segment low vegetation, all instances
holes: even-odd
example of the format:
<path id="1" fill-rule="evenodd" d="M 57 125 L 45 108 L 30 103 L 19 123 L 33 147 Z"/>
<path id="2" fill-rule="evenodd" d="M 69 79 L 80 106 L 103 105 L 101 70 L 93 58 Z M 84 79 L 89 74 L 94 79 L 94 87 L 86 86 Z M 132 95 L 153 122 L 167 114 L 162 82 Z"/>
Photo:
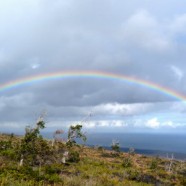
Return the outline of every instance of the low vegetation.
<path id="1" fill-rule="evenodd" d="M 85 141 L 86 137 L 82 132 L 82 125 L 70 126 L 67 139 L 63 140 L 56 135 L 64 134 L 62 130 L 57 130 L 54 134 L 54 141 L 46 140 L 40 135 L 40 131 L 45 127 L 45 123 L 41 117 L 33 128 L 27 127 L 24 136 L 15 136 L 12 134 L 0 134 L 0 186 L 31 186 L 36 185 L 45 186 L 49 185 L 62 186 L 60 185 L 69 186 L 107 186 L 122 185 L 135 186 L 158 185 L 186 185 L 186 162 L 172 159 L 164 159 L 157 157 L 147 157 L 143 155 L 136 154 L 133 148 L 131 148 L 128 153 L 120 153 L 119 142 L 115 141 L 112 144 L 112 152 L 101 147 L 95 147 L 95 148 L 77 144 L 75 139 L 79 138 Z"/>

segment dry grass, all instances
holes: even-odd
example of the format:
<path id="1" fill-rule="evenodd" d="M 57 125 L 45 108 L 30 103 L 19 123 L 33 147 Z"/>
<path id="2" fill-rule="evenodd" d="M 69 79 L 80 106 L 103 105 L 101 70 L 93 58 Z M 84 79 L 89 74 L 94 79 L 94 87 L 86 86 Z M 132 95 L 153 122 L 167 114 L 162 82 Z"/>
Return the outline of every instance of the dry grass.
<path id="1" fill-rule="evenodd" d="M 58 173 L 53 174 L 49 175 L 50 179 L 56 180 L 56 178 L 61 180 L 60 183 L 57 181 L 53 181 L 53 183 L 48 182 L 44 179 L 41 181 L 37 180 L 33 181 L 32 177 L 27 176 L 24 172 L 20 173 L 18 163 L 14 160 L 9 159 L 5 157 L 7 156 L 0 155 L 0 186 L 19 186 L 17 185 L 24 186 L 38 185 L 42 186 L 53 185 L 57 186 L 61 185 L 68 186 L 115 186 L 124 186 L 122 185 L 131 186 L 162 185 L 186 185 L 186 163 L 174 160 L 172 163 L 171 171 L 166 170 L 166 166 L 170 164 L 170 160 L 152 157 L 147 157 L 143 155 L 136 154 L 132 155 L 128 153 L 117 153 L 107 150 L 100 148 L 100 149 L 83 146 L 74 146 L 73 150 L 80 153 L 80 161 L 77 163 L 58 164 L 50 165 L 51 167 L 59 169 Z M 8 140 L 10 136 L 0 135 L 0 140 Z M 13 143 L 17 144 L 20 140 L 20 137 L 14 137 Z M 45 174 L 46 170 L 46 166 L 42 166 L 40 172 L 40 173 Z M 38 170 L 37 166 L 35 170 Z"/>

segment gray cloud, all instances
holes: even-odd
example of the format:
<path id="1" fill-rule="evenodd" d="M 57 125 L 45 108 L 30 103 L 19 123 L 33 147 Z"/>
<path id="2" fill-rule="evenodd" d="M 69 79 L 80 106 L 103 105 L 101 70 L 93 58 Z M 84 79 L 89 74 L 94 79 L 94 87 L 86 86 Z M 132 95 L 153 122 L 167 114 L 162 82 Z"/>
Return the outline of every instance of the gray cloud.
<path id="1" fill-rule="evenodd" d="M 0 24 L 2 29 L 0 31 L 0 83 L 2 84 L 16 79 L 39 74 L 59 71 L 84 70 L 103 71 L 122 74 L 154 82 L 173 89 L 183 94 L 186 93 L 185 81 L 186 81 L 184 72 L 186 68 L 185 59 L 186 55 L 185 48 L 186 13 L 184 9 L 185 5 L 184 1 L 174 1 L 176 0 L 150 2 L 145 0 L 141 1 L 133 0 L 129 2 L 121 1 L 92 0 L 84 1 L 83 0 L 77 1 L 73 0 L 63 1 L 56 0 L 52 1 L 35 0 L 29 1 L 17 0 L 19 1 L 8 0 L 0 3 Z M 175 99 L 168 96 L 143 87 L 123 82 L 113 80 L 97 79 L 80 79 L 76 78 L 72 79 L 53 81 L 47 81 L 29 84 L 5 91 L 0 93 L 0 107 L 1 121 L 20 121 L 33 119 L 33 115 L 43 109 L 47 109 L 54 120 L 66 119 L 86 115 L 87 111 L 91 108 L 107 119 L 111 113 L 109 112 L 107 117 L 104 109 L 99 105 L 107 105 L 115 103 L 122 105 L 131 105 L 132 108 L 136 104 L 153 104 L 154 109 L 147 107 L 148 109 L 142 112 L 132 112 L 131 115 L 138 113 L 139 115 L 163 112 L 161 107 L 166 108 L 168 101 L 175 101 Z M 99 107 L 100 111 L 96 111 Z M 117 113 L 114 114 L 118 117 Z"/>

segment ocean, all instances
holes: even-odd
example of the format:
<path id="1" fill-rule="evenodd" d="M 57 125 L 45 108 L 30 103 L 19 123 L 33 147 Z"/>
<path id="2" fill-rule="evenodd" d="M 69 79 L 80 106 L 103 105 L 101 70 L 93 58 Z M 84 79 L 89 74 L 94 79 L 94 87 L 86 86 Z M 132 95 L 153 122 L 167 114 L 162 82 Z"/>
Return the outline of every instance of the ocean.
<path id="1" fill-rule="evenodd" d="M 136 153 L 141 153 L 139 154 L 158 156 L 156 155 L 163 157 L 171 157 L 173 153 L 175 159 L 179 159 L 186 160 L 186 134 L 170 134 L 138 133 L 87 133 L 87 140 L 85 144 L 85 145 L 94 146 L 101 146 L 105 148 L 110 149 L 112 142 L 112 140 L 116 140 L 119 141 L 120 146 L 121 150 L 127 152 L 131 147 L 134 148 Z M 52 138 L 52 134 L 46 133 L 42 135 L 48 138 Z M 81 144 L 81 141 L 77 141 L 80 142 Z"/>

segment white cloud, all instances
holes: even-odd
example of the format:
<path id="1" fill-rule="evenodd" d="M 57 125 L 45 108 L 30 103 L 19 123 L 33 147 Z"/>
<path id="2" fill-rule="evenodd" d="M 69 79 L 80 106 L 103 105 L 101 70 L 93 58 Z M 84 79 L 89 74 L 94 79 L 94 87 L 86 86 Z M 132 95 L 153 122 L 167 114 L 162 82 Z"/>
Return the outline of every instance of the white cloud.
<path id="1" fill-rule="evenodd" d="M 167 122 L 163 122 L 162 125 L 162 126 L 167 127 L 176 128 L 177 124 L 176 126 L 172 121 L 165 121 Z"/>
<path id="2" fill-rule="evenodd" d="M 114 121 L 111 123 L 111 126 L 116 127 L 120 127 L 124 126 L 123 123 L 123 121 L 116 121 L 118 120 Z"/>
<path id="3" fill-rule="evenodd" d="M 170 120 L 168 121 L 160 122 L 156 117 L 145 121 L 144 119 L 137 119 L 129 121 L 117 120 L 105 120 L 93 121 L 86 123 L 83 124 L 83 127 L 88 128 L 104 128 L 104 127 L 108 129 L 111 128 L 115 127 L 116 128 L 131 128 L 129 129 L 136 128 L 134 129 L 143 128 L 157 129 L 168 128 L 176 128 L 182 126 L 183 126 L 178 123 L 174 123 L 174 122 Z M 128 124 L 131 123 L 131 125 Z"/>
<path id="4" fill-rule="evenodd" d="M 108 104 L 103 104 L 99 105 L 94 108 L 94 113 L 96 114 L 101 112 L 102 114 L 104 113 L 108 115 L 110 114 L 115 115 L 132 115 L 146 112 L 148 110 L 153 106 L 151 103 L 144 103 L 128 104 L 111 103 L 106 103 Z"/>
<path id="5" fill-rule="evenodd" d="M 31 67 L 32 69 L 36 69 L 40 67 L 40 64 L 36 63 L 34 64 L 32 64 Z"/>
<path id="6" fill-rule="evenodd" d="M 89 123 L 85 123 L 84 122 L 83 127 L 88 128 L 95 128 L 96 127 L 96 123 L 94 122 L 87 122 Z"/>
<path id="7" fill-rule="evenodd" d="M 185 122 L 184 124 L 176 123 L 172 122 L 174 121 L 166 121 L 162 123 L 162 127 L 166 127 L 173 128 L 185 127 L 186 126 Z"/>
<path id="8" fill-rule="evenodd" d="M 154 129 L 158 129 L 160 127 L 160 123 L 157 118 L 153 118 L 149 120 L 145 123 L 145 125 L 146 127 Z"/>
<path id="9" fill-rule="evenodd" d="M 170 66 L 170 67 L 172 71 L 173 72 L 175 77 L 180 81 L 183 77 L 184 76 L 184 72 L 179 68 L 173 65 Z"/>
<path id="10" fill-rule="evenodd" d="M 154 118 L 147 120 L 147 122 L 145 123 L 145 127 L 153 129 L 169 128 L 176 128 L 181 126 L 185 126 L 178 123 L 174 123 L 174 122 L 170 120 L 161 122 L 157 119 L 159 118 Z"/>
<path id="11" fill-rule="evenodd" d="M 106 119 L 105 121 L 103 120 L 101 121 L 96 122 L 97 126 L 102 127 L 108 127 L 109 125 L 110 120 L 109 123 Z"/>
<path id="12" fill-rule="evenodd" d="M 119 127 L 117 128 L 122 127 L 127 127 L 128 125 L 127 123 L 121 120 L 97 120 L 99 121 L 94 121 L 88 122 L 83 124 L 83 127 L 88 128 L 103 127 L 108 127 L 106 128 L 111 127 Z"/>

